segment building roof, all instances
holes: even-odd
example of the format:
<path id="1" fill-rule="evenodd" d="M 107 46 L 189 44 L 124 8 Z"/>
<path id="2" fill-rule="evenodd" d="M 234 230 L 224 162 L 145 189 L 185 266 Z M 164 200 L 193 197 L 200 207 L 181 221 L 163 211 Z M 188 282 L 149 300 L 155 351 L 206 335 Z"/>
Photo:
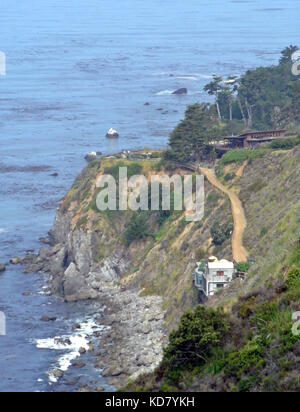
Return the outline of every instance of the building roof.
<path id="1" fill-rule="evenodd" d="M 250 134 L 255 134 L 262 135 L 264 134 L 286 132 L 288 131 L 285 129 L 272 129 L 274 130 L 258 131 L 249 131 L 242 134 L 238 137 L 244 137 L 249 135 Z"/>
<path id="2" fill-rule="evenodd" d="M 209 262 L 208 264 L 208 268 L 211 269 L 234 269 L 234 264 L 232 262 L 225 260 L 227 259 L 223 259 L 217 262 Z"/>

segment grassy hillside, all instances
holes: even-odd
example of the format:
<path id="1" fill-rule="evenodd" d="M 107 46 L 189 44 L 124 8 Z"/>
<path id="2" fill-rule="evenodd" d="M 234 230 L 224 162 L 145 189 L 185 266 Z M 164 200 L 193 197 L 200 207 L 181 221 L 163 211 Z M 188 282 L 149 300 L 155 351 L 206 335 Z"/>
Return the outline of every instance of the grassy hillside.
<path id="1" fill-rule="evenodd" d="M 79 176 L 71 189 L 64 199 L 61 206 L 65 212 L 72 215 L 72 230 L 87 230 L 92 232 L 95 238 L 93 254 L 94 260 L 100 264 L 116 250 L 121 251 L 128 264 L 126 273 L 120 273 L 119 284 L 126 288 L 139 287 L 143 295 L 159 295 L 163 297 L 164 307 L 167 313 L 166 327 L 169 331 L 178 325 L 179 319 L 185 310 L 196 306 L 198 302 L 197 290 L 194 288 L 192 275 L 196 261 L 208 257 L 211 253 L 223 258 L 232 259 L 230 235 L 225 236 L 221 243 L 216 246 L 212 243 L 211 227 L 232 227 L 232 220 L 230 203 L 226 196 L 216 190 L 206 181 L 205 186 L 205 216 L 201 222 L 187 223 L 183 212 L 173 211 L 166 213 L 161 211 L 153 212 L 111 211 L 99 212 L 96 206 L 96 197 L 99 192 L 95 185 L 96 177 L 103 173 L 107 173 L 118 176 L 119 166 L 128 165 L 128 176 L 138 173 L 143 174 L 149 178 L 152 174 L 163 173 L 172 175 L 176 173 L 188 175 L 187 171 L 176 169 L 166 162 L 158 160 L 129 161 L 121 159 L 110 159 L 106 158 L 89 164 Z"/>
<path id="2" fill-rule="evenodd" d="M 266 150 L 258 156 L 253 156 L 245 168 L 241 179 L 236 176 L 244 158 L 228 163 L 220 173 L 222 180 L 229 173 L 233 177 L 226 183 L 236 190 L 243 202 L 248 223 L 244 238 L 244 243 L 256 261 L 250 270 L 246 281 L 236 281 L 219 295 L 210 300 L 206 307 L 198 306 L 194 312 L 188 312 L 182 317 L 179 327 L 170 336 L 170 341 L 160 368 L 153 374 L 142 378 L 129 388 L 135 390 L 181 390 L 212 391 L 300 391 L 300 375 L 298 366 L 300 359 L 300 335 L 294 336 L 292 332 L 293 321 L 292 314 L 300 309 L 300 152 L 300 146 L 286 152 Z"/>

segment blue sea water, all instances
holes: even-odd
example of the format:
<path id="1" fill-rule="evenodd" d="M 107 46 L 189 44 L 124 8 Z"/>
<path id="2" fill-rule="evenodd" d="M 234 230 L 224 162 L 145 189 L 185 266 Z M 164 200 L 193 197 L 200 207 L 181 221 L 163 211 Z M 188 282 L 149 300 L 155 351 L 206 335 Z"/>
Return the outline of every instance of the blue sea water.
<path id="1" fill-rule="evenodd" d="M 7 75 L 0 77 L 0 261 L 7 262 L 13 255 L 23 255 L 25 250 L 40 248 L 38 239 L 50 229 L 58 200 L 62 197 L 84 165 L 83 157 L 89 151 L 115 152 L 120 150 L 147 146 L 160 147 L 167 145 L 169 132 L 183 116 L 186 105 L 208 98 L 201 90 L 213 74 L 239 74 L 250 68 L 276 63 L 284 46 L 299 43 L 299 9 L 297 0 L 187 0 L 25 0 L 0 0 L 0 50 L 7 55 Z M 23 275 L 21 268 L 9 266 L 6 272 L 0 275 L 0 311 L 5 312 L 7 319 L 7 337 L 0 337 L 0 391 L 51 391 L 46 372 L 57 363 L 58 351 L 37 348 L 34 341 L 70 333 L 72 322 L 90 315 L 99 309 L 88 303 L 66 304 L 40 293 L 46 278 L 40 274 Z M 39 318 L 46 312 L 59 317 L 55 324 L 43 324 Z M 120 139 L 111 141 L 104 137 L 111 126 L 120 132 Z M 188 87 L 188 96 L 175 96 L 170 93 L 180 87 Z M 91 368 L 82 372 L 94 377 L 98 373 Z M 31 296 L 22 296 L 24 291 L 32 292 Z M 51 176 L 56 171 L 59 177 Z"/>

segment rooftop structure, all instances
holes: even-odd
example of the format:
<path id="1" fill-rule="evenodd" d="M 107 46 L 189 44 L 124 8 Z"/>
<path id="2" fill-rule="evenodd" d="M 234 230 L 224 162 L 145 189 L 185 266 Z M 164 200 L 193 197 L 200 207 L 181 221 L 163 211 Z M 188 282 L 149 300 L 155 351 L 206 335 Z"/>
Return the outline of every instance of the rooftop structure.
<path id="1" fill-rule="evenodd" d="M 254 148 L 258 147 L 263 144 L 273 141 L 273 140 L 286 137 L 287 130 L 283 129 L 278 130 L 258 131 L 251 131 L 244 133 L 240 135 L 223 137 L 221 141 L 217 143 L 213 143 L 217 151 L 221 153 L 221 154 L 233 149 L 240 148 Z"/>
<path id="2" fill-rule="evenodd" d="M 218 289 L 226 287 L 232 280 L 234 276 L 235 272 L 235 268 L 233 263 L 225 259 L 219 260 L 215 257 L 211 257 L 207 263 L 201 262 L 197 262 L 197 267 L 194 273 L 194 279 L 195 285 L 200 292 L 204 293 L 207 298 L 214 295 Z"/>

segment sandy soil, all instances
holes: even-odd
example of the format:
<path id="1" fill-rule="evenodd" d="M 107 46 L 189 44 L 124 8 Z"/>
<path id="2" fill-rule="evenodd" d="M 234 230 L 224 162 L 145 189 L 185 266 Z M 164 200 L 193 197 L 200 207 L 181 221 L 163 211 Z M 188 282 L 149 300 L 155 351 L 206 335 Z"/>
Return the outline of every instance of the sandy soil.
<path id="1" fill-rule="evenodd" d="M 236 194 L 233 190 L 229 189 L 219 182 L 213 170 L 204 168 L 200 168 L 201 172 L 205 175 L 210 183 L 223 192 L 229 196 L 231 203 L 234 222 L 234 230 L 232 238 L 232 242 L 233 258 L 237 262 L 247 261 L 248 254 L 246 250 L 243 245 L 243 236 L 247 223 L 242 203 Z M 244 167 L 244 166 L 240 172 L 243 172 Z"/>

